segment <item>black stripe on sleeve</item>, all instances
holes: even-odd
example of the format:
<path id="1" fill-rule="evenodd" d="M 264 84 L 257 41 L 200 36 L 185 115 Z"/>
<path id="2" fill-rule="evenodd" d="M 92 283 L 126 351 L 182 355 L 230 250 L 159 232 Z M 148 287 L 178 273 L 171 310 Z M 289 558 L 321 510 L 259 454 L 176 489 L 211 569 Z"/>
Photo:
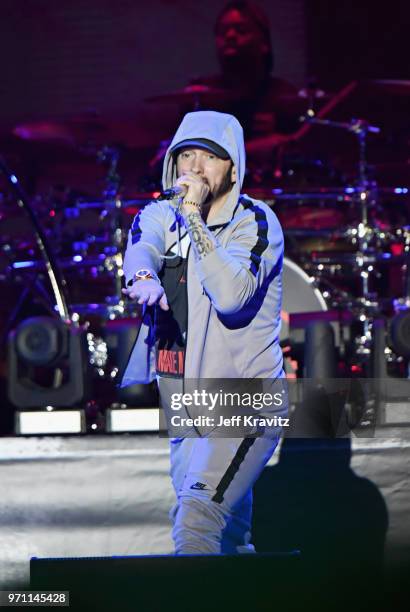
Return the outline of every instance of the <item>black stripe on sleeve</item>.
<path id="1" fill-rule="evenodd" d="M 150 201 L 138 212 L 134 218 L 131 228 L 131 232 L 132 242 L 133 245 L 138 243 L 141 238 L 143 229 L 140 226 L 141 219 L 141 215 L 147 207 L 152 205 L 156 203 L 156 201 Z"/>
<path id="2" fill-rule="evenodd" d="M 254 213 L 257 224 L 257 241 L 254 247 L 252 248 L 250 257 L 251 259 L 250 271 L 256 276 L 260 266 L 261 256 L 268 246 L 269 242 L 267 237 L 268 233 L 268 223 L 266 213 L 264 210 L 243 196 L 241 202 L 245 209 L 249 209 Z"/>
<path id="3" fill-rule="evenodd" d="M 133 245 L 140 241 L 140 237 L 141 239 L 142 230 L 140 226 L 140 217 L 141 211 L 135 216 L 131 229 L 132 243 Z"/>
<path id="4" fill-rule="evenodd" d="M 241 443 L 237 451 L 228 468 L 216 488 L 216 493 L 211 500 L 220 503 L 223 501 L 225 492 L 237 473 L 249 450 L 257 438 L 246 438 Z"/>

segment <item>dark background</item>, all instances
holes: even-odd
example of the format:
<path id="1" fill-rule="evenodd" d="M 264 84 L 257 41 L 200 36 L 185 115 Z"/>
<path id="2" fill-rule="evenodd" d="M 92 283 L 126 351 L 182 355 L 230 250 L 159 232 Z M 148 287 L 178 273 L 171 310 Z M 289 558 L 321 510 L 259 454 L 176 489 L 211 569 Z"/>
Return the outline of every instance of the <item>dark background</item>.
<path id="1" fill-rule="evenodd" d="M 0 0 L 0 136 L 18 123 L 47 118 L 64 118 L 91 112 L 131 119 L 138 127 L 138 143 L 148 148 L 174 131 L 177 114 L 168 106 L 143 102 L 149 96 L 168 92 L 181 88 L 195 76 L 214 73 L 218 70 L 213 33 L 215 19 L 224 2 L 220 0 L 151 0 L 147 2 L 128 0 Z M 407 0 L 383 2 L 354 0 L 259 0 L 270 19 L 275 58 L 274 73 L 301 88 L 314 78 L 319 86 L 333 92 L 357 78 L 409 79 L 409 49 L 410 4 Z M 337 516 L 340 523 L 358 516 L 366 524 L 369 536 L 372 529 L 380 535 L 385 528 L 382 512 L 369 494 L 366 505 L 356 494 L 357 482 L 350 473 L 346 461 L 341 468 L 343 479 L 335 480 L 333 471 L 317 476 L 316 468 L 310 472 L 317 478 L 313 483 L 302 472 L 303 487 L 295 487 L 284 468 L 283 455 L 280 466 L 268 470 L 265 477 L 288 492 L 292 483 L 294 515 L 290 517 L 297 521 L 300 507 L 306 514 L 307 538 L 322 526 L 323 547 L 336 543 L 329 535 L 336 522 L 320 522 L 316 492 L 330 491 L 327 505 L 322 506 L 331 518 Z M 60 181 L 76 188 L 76 180 L 91 193 L 100 192 L 103 184 L 104 168 L 96 168 L 95 160 L 76 150 L 67 161 L 70 174 L 59 173 Z M 16 170 L 35 193 L 45 192 L 36 177 L 46 172 L 38 160 L 40 149 L 32 147 Z M 96 283 L 87 281 L 83 297 L 75 295 L 75 301 L 101 301 L 101 294 L 94 294 Z M 12 430 L 13 415 L 3 410 L 0 415 L 0 430 Z M 6 378 L 4 362 L 0 362 L 0 398 L 4 403 Z M 392 139 L 395 148 L 386 149 L 385 143 L 378 159 L 390 161 L 396 146 Z M 378 122 L 370 113 L 372 100 L 369 96 L 369 104 L 360 109 L 360 115 Z M 319 148 L 324 152 L 329 141 L 337 138 L 324 132 Z M 10 304 L 4 299 L 0 311 L 0 319 L 9 316 Z M 55 180 L 56 169 L 51 167 L 44 181 L 45 185 Z M 346 549 L 351 544 L 351 555 L 360 560 L 352 540 L 345 540 Z M 354 100 L 343 119 L 358 111 Z M 398 542 L 401 537 L 398 518 L 393 525 Z M 271 507 L 261 496 L 259 510 Z M 355 161 L 352 141 L 345 148 Z M 282 509 L 289 520 L 288 508 L 276 505 L 278 515 Z M 387 462 L 380 482 L 386 482 L 386 474 L 390 467 Z M 9 284 L 6 293 L 8 300 L 15 298 Z M 401 110 L 406 111 L 407 95 L 400 102 Z M 132 168 L 139 159 L 136 153 L 129 161 Z M 44 165 L 49 164 L 48 149 L 44 149 Z M 32 227 L 22 229 L 32 240 Z M 310 499 L 306 499 L 306 486 L 312 486 Z M 402 460 L 398 460 L 397 474 L 402 474 Z M 310 466 L 306 461 L 298 463 L 308 472 Z M 340 483 L 339 497 L 333 495 L 334 489 Z M 5 219 L 1 232 L 9 232 Z M 393 497 L 400 500 L 401 492 L 400 487 Z M 348 513 L 342 503 L 352 503 Z M 20 235 L 13 240 L 17 244 L 23 243 Z M 315 145 L 319 137 L 316 131 L 312 137 Z M 10 214 L 10 225 L 18 223 Z M 83 288 L 76 277 L 75 288 Z M 334 149 L 343 148 L 337 139 Z M 258 516 L 259 524 L 263 526 L 263 516 Z M 25 250 L 19 257 L 26 259 Z M 403 154 L 407 156 L 407 142 Z M 107 295 L 104 285 L 102 295 Z"/>
<path id="2" fill-rule="evenodd" d="M 142 103 L 147 96 L 175 90 L 185 85 L 193 77 L 218 71 L 212 32 L 215 19 L 224 1 L 208 0 L 202 3 L 189 0 L 152 0 L 148 3 L 129 0 L 1 0 L 0 41 L 1 74 L 0 89 L 1 125 L 12 125 L 17 122 L 53 116 L 61 117 L 90 110 L 117 115 L 136 117 L 142 131 L 139 138 L 144 139 L 144 128 L 154 112 L 156 126 L 167 113 L 164 108 Z M 410 4 L 403 0 L 379 3 L 365 0 L 336 2 L 325 0 L 260 0 L 260 4 L 269 15 L 275 54 L 275 74 L 301 87 L 312 77 L 316 77 L 320 86 L 335 90 L 356 77 L 394 78 L 409 79 L 408 33 L 410 22 Z M 152 126 L 146 127 L 148 141 L 152 136 Z"/>
<path id="3" fill-rule="evenodd" d="M 367 0 L 345 0 L 341 2 L 331 2 L 327 0 L 306 0 L 305 5 L 307 36 L 307 72 L 317 74 L 323 84 L 327 86 L 338 86 L 352 79 L 366 77 L 384 79 L 406 79 L 410 78 L 408 33 L 410 21 L 410 4 L 402 0 L 393 0 L 389 2 L 371 2 Z"/>
<path id="4" fill-rule="evenodd" d="M 0 103 L 3 121 L 14 121 L 75 113 L 95 109 L 101 112 L 137 114 L 139 124 L 144 125 L 143 113 L 148 111 L 141 102 L 148 96 L 175 90 L 185 85 L 195 76 L 216 72 L 218 68 L 214 45 L 213 29 L 216 17 L 224 3 L 220 0 L 197 2 L 190 0 L 153 0 L 147 3 L 131 0 L 2 0 L 0 48 L 3 76 L 0 86 Z M 299 86 L 304 83 L 305 75 L 306 47 L 305 9 L 303 0 L 274 0 L 260 3 L 270 17 L 276 52 L 276 71 Z M 156 106 L 156 123 L 159 118 Z"/>

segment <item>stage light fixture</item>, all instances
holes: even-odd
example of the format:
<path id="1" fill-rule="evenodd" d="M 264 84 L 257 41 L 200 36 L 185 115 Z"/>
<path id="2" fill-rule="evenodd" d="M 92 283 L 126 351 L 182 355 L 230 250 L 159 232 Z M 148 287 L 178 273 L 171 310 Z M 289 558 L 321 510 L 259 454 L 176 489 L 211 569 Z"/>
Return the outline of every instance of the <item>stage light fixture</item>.
<path id="1" fill-rule="evenodd" d="M 66 349 L 66 342 L 67 334 L 65 333 L 64 324 L 59 320 L 46 317 L 34 317 L 26 320 L 22 322 L 16 331 L 15 338 L 15 348 L 21 360 L 28 364 L 35 366 L 50 366 L 58 361 Z"/>
<path id="2" fill-rule="evenodd" d="M 410 310 L 404 310 L 393 317 L 390 324 L 390 336 L 392 348 L 399 355 L 406 358 L 410 358 Z"/>
<path id="3" fill-rule="evenodd" d="M 107 421 L 107 432 L 113 433 L 126 432 L 158 432 L 160 428 L 159 408 L 128 408 L 109 408 L 106 413 Z"/>
<path id="4" fill-rule="evenodd" d="M 86 429 L 85 422 L 85 411 L 71 408 L 70 410 L 50 410 L 34 411 L 26 410 L 17 412 L 15 420 L 16 428 L 16 433 L 20 435 L 50 435 L 73 434 L 84 433 Z"/>
<path id="5" fill-rule="evenodd" d="M 389 376 L 387 372 L 386 351 L 388 336 L 386 332 L 386 322 L 382 319 L 375 319 L 372 326 L 372 340 L 370 360 L 370 371 L 376 404 L 375 406 L 377 422 L 380 425 L 410 425 L 410 381 L 408 377 L 402 378 Z M 395 317 L 390 323 L 390 337 L 389 342 L 397 353 L 401 352 L 401 356 L 407 353 L 409 336 L 408 327 L 410 320 L 408 319 L 409 311 L 405 311 Z"/>
<path id="6" fill-rule="evenodd" d="M 48 317 L 34 317 L 24 321 L 9 334 L 8 349 L 8 395 L 11 402 L 19 409 L 52 407 L 57 408 L 71 407 L 80 403 L 88 396 L 90 367 L 88 361 L 88 355 L 86 333 L 84 329 L 56 318 Z"/>

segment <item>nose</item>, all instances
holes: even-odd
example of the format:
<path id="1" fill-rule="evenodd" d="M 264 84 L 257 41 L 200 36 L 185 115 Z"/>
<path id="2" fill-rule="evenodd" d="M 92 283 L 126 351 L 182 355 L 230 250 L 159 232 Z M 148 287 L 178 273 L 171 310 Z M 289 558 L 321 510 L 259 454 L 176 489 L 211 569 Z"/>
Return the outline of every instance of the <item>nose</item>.
<path id="1" fill-rule="evenodd" d="M 203 172 L 203 161 L 201 156 L 197 155 L 196 154 L 192 162 L 191 171 L 197 174 L 202 174 Z"/>
<path id="2" fill-rule="evenodd" d="M 230 27 L 225 31 L 225 35 L 224 36 L 226 41 L 228 41 L 232 42 L 232 41 L 237 39 L 237 32 L 235 28 L 234 27 Z"/>

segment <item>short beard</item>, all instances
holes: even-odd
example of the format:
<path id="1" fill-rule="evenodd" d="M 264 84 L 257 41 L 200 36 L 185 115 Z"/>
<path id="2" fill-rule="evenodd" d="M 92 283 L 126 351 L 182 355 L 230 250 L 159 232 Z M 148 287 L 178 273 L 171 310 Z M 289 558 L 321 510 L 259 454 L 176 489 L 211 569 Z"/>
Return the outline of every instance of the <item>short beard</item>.
<path id="1" fill-rule="evenodd" d="M 223 196 L 230 192 L 234 183 L 231 178 L 233 165 L 232 161 L 231 164 L 224 177 L 221 183 L 215 192 L 210 192 L 207 197 L 204 204 L 207 205 L 211 204 L 215 200 Z"/>

